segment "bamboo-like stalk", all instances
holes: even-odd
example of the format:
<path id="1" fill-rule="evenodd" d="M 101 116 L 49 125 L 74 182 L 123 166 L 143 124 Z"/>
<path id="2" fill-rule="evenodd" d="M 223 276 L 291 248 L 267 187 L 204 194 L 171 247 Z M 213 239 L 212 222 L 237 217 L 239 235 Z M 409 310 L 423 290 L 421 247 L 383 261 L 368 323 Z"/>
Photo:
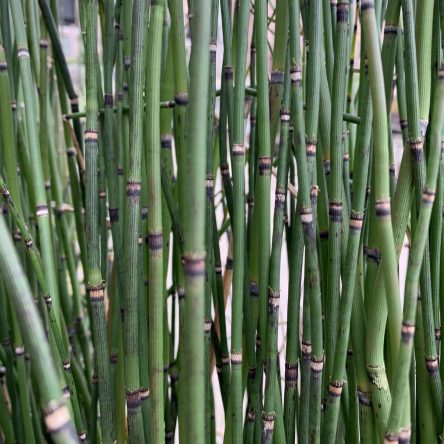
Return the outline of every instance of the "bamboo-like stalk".
<path id="1" fill-rule="evenodd" d="M 331 374 L 338 329 L 338 308 L 340 297 L 340 282 L 341 252 L 343 209 L 343 179 L 342 175 L 343 165 L 343 155 L 344 149 L 342 131 L 343 127 L 342 116 L 345 105 L 346 77 L 346 57 L 348 46 L 348 25 L 349 3 L 341 0 L 337 5 L 336 35 L 335 58 L 333 77 L 330 144 L 332 148 L 331 153 L 331 168 L 329 192 L 329 214 L 330 220 L 328 238 L 328 268 L 326 292 L 325 298 L 326 304 L 325 312 L 326 320 L 326 364 L 327 375 Z"/>
<path id="2" fill-rule="evenodd" d="M 280 138 L 274 212 L 272 246 L 270 262 L 270 268 L 268 298 L 268 328 L 266 350 L 267 354 L 265 395 L 264 400 L 264 412 L 267 416 L 267 422 L 263 421 L 262 438 L 262 443 L 273 443 L 273 435 L 276 439 L 278 435 L 273 433 L 274 428 L 276 403 L 281 405 L 280 394 L 276 391 L 277 371 L 276 356 L 278 352 L 277 336 L 278 330 L 280 299 L 280 266 L 284 224 L 284 208 L 286 204 L 288 169 L 288 139 L 290 116 L 289 110 L 290 98 L 289 56 L 287 60 L 284 73 L 284 89 L 282 99 L 280 130 Z"/>
<path id="3" fill-rule="evenodd" d="M 233 139 L 232 158 L 233 184 L 233 211 L 232 215 L 233 239 L 233 271 L 232 304 L 231 375 L 230 390 L 231 414 L 232 422 L 231 426 L 232 442 L 240 442 L 242 438 L 242 413 L 243 395 L 242 372 L 243 351 L 242 342 L 242 328 L 243 322 L 242 315 L 244 288 L 245 263 L 244 259 L 245 243 L 245 160 L 244 125 L 245 80 L 246 74 L 246 61 L 248 42 L 249 12 L 249 0 L 242 0 L 237 10 L 237 27 L 235 81 L 233 107 Z"/>
<path id="4" fill-rule="evenodd" d="M 385 93 L 379 87 L 383 82 L 383 74 L 377 30 L 376 19 L 373 1 L 366 1 L 361 4 L 362 27 L 365 33 L 365 47 L 368 59 L 370 87 L 373 107 L 374 123 L 374 141 L 373 164 L 376 178 L 374 191 L 376 220 L 378 220 L 378 230 L 379 244 L 383 246 L 381 266 L 384 274 L 388 311 L 392 320 L 393 330 L 399 323 L 400 304 L 398 297 L 399 291 L 394 238 L 392 224 L 388 168 L 387 114 Z M 391 352 L 397 354 L 397 350 L 395 349 Z"/>
<path id="5" fill-rule="evenodd" d="M 310 368 L 311 367 L 309 411 L 309 431 L 302 436 L 311 436 L 314 441 L 320 441 L 320 430 L 322 373 L 324 364 L 321 309 L 321 292 L 318 257 L 312 208 L 310 196 L 310 183 L 308 163 L 308 152 L 306 153 L 304 136 L 305 132 L 302 105 L 302 71 L 300 51 L 299 45 L 296 44 L 299 33 L 299 22 L 296 8 L 290 16 L 290 57 L 291 63 L 290 67 L 291 79 L 291 119 L 294 130 L 295 144 L 295 155 L 297 162 L 297 167 L 299 186 L 299 198 L 298 209 L 303 229 L 306 255 L 306 269 L 308 278 L 305 296 L 309 298 L 310 310 L 310 335 L 311 343 L 303 345 L 302 352 L 306 355 L 311 354 Z M 306 398 L 300 402 L 308 402 Z M 303 417 L 302 421 L 308 419 Z"/>
<path id="6" fill-rule="evenodd" d="M 207 106 L 209 71 L 209 54 L 208 47 L 210 40 L 210 5 L 207 1 L 195 0 L 193 6 L 192 48 L 190 62 L 190 89 L 187 120 L 187 152 L 183 152 L 185 169 L 181 171 L 185 175 L 183 183 L 188 194 L 186 200 L 187 204 L 183 211 L 185 246 L 183 258 L 184 262 L 186 299 L 185 304 L 186 334 L 184 343 L 186 360 L 185 364 L 186 402 L 190 408 L 186 409 L 186 442 L 199 444 L 204 442 L 205 375 L 204 354 L 204 300 L 202 296 L 205 292 L 205 179 L 206 153 L 206 127 L 199 122 L 204 122 Z"/>
<path id="7" fill-rule="evenodd" d="M 100 263 L 98 183 L 97 167 L 98 163 L 97 78 L 96 71 L 97 31 L 96 27 L 97 13 L 97 5 L 95 1 L 89 0 L 85 2 L 85 27 L 87 35 L 85 53 L 85 61 L 86 67 L 90 74 L 86 78 L 87 96 L 87 119 L 85 133 L 85 156 L 87 173 L 86 200 L 86 224 L 88 247 L 88 290 L 92 308 L 93 318 L 93 335 L 95 343 L 95 367 L 98 380 L 99 398 L 101 409 L 101 423 L 104 442 L 111 443 L 114 439 L 114 413 L 111 406 L 112 394 L 109 367 L 109 360 L 108 347 L 106 339 L 104 296 L 104 285 L 102 279 Z"/>
<path id="8" fill-rule="evenodd" d="M 412 350 L 412 342 L 415 330 L 415 326 L 417 294 L 423 254 L 424 252 L 433 204 L 439 167 L 439 158 L 441 150 L 442 129 L 444 124 L 444 70 L 442 67 L 438 76 L 438 83 L 432 109 L 432 119 L 430 123 L 430 136 L 429 157 L 427 163 L 427 177 L 423 192 L 423 197 L 419 213 L 417 227 L 413 241 L 412 248 L 409 258 L 408 271 L 404 304 L 404 309 L 399 354 L 393 393 L 393 399 L 387 431 L 386 438 L 399 437 L 401 433 L 408 436 L 410 432 L 410 427 L 400 430 L 402 423 L 403 402 L 405 402 L 406 394 L 405 382 L 408 377 Z"/>
<path id="9" fill-rule="evenodd" d="M 150 61 L 150 69 L 146 74 L 146 91 L 148 95 L 147 109 L 146 140 L 147 185 L 150 191 L 148 198 L 148 236 L 149 258 L 148 262 L 149 276 L 149 324 L 150 328 L 149 341 L 149 348 L 151 412 L 152 412 L 150 438 L 155 443 L 161 443 L 165 442 L 164 429 L 164 386 L 163 339 L 164 283 L 163 260 L 163 247 L 161 185 L 161 169 L 160 124 L 159 115 L 162 37 L 164 6 L 164 0 L 155 0 L 151 2 L 150 15 L 150 23 L 148 37 L 148 48 L 146 60 Z"/>
<path id="10" fill-rule="evenodd" d="M 20 321 L 27 327 L 23 329 L 27 349 L 33 359 L 33 367 L 39 382 L 40 404 L 44 413 L 46 428 L 54 442 L 60 443 L 73 443 L 77 442 L 67 407 L 63 404 L 61 390 L 58 385 L 56 371 L 51 356 L 50 348 L 45 335 L 44 329 L 36 309 L 33 304 L 31 292 L 6 226 L 3 216 L 0 220 L 0 236 L 3 247 L 0 252 L 0 268 L 11 296 L 11 302 Z"/>
<path id="11" fill-rule="evenodd" d="M 126 183 L 126 198 L 124 222 L 124 231 L 128 237 L 125 243 L 123 252 L 125 281 L 124 286 L 124 320 L 123 325 L 124 333 L 125 381 L 126 399 L 128 414 L 129 440 L 134 443 L 143 441 L 144 433 L 141 408 L 140 375 L 137 333 L 138 329 L 138 275 L 137 250 L 140 221 L 140 201 L 142 170 L 143 113 L 143 87 L 145 75 L 144 68 L 146 58 L 145 39 L 145 31 L 148 13 L 145 0 L 138 0 L 133 2 L 133 19 L 131 60 L 130 97 L 131 110 L 130 115 L 129 153 Z"/>

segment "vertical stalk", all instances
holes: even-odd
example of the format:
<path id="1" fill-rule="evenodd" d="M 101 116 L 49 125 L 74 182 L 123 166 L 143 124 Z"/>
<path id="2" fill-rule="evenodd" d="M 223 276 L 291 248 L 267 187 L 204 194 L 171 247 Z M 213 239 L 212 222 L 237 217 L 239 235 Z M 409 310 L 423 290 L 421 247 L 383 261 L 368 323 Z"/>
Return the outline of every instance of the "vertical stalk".
<path id="1" fill-rule="evenodd" d="M 186 392 L 186 402 L 189 407 L 185 412 L 187 424 L 186 432 L 186 441 L 190 443 L 203 444 L 205 439 L 204 434 L 205 385 L 204 380 L 205 371 L 204 356 L 204 307 L 205 281 L 205 178 L 206 156 L 206 126 L 201 123 L 206 121 L 205 117 L 208 97 L 210 24 L 210 2 L 203 0 L 195 0 L 193 6 L 192 46 L 190 61 L 190 98 L 187 117 L 187 151 L 182 153 L 184 157 L 183 183 L 187 192 L 186 205 L 183 211 L 185 246 L 183 258 L 184 262 L 186 299 L 185 307 L 186 334 L 184 341 L 186 365 L 185 369 Z"/>
<path id="2" fill-rule="evenodd" d="M 148 240 L 149 252 L 148 261 L 149 277 L 148 281 L 149 299 L 149 353 L 151 400 L 151 425 L 150 438 L 152 442 L 159 444 L 165 442 L 164 429 L 164 413 L 163 334 L 163 317 L 165 293 L 164 288 L 163 253 L 162 211 L 161 188 L 161 176 L 160 117 L 160 87 L 163 19 L 164 13 L 164 0 L 152 0 L 150 11 L 150 23 L 148 37 L 148 48 L 146 60 L 150 61 L 146 74 L 147 114 L 145 143 L 146 143 L 147 185 L 149 190 L 148 197 Z M 136 63 L 135 58 L 132 63 Z"/>
<path id="3" fill-rule="evenodd" d="M 126 189 L 126 204 L 124 222 L 124 233 L 128 235 L 123 247 L 124 267 L 123 272 L 125 277 L 124 286 L 124 305 L 123 334 L 125 362 L 125 378 L 126 400 L 128 412 L 128 425 L 129 441 L 135 443 L 144 441 L 144 433 L 141 408 L 140 375 L 137 334 L 138 330 L 138 239 L 140 228 L 140 202 L 142 163 L 143 122 L 143 96 L 144 72 L 146 52 L 145 48 L 147 16 L 147 0 L 134 0 L 133 7 L 130 91 L 130 126 L 128 162 Z"/>
<path id="4" fill-rule="evenodd" d="M 86 196 L 86 222 L 88 253 L 88 291 L 92 306 L 93 320 L 93 329 L 96 369 L 98 383 L 103 439 L 105 443 L 112 443 L 114 439 L 114 412 L 112 406 L 112 393 L 110 376 L 108 347 L 106 337 L 106 325 L 104 301 L 104 284 L 102 280 L 100 258 L 100 245 L 98 187 L 98 120 L 96 60 L 97 42 L 97 3 L 93 0 L 86 0 L 85 5 L 85 28 L 86 34 L 85 61 L 86 69 L 89 74 L 86 78 L 86 104 L 87 114 L 85 134 L 85 157 L 87 173 Z"/>
<path id="5" fill-rule="evenodd" d="M 232 443 L 240 442 L 242 438 L 242 406 L 243 402 L 242 363 L 243 352 L 242 347 L 242 312 L 244 295 L 245 251 L 245 160 L 244 127 L 245 82 L 246 72 L 246 62 L 248 39 L 249 17 L 249 0 L 241 0 L 237 9 L 237 30 L 236 53 L 235 80 L 233 108 L 233 139 L 232 157 L 233 179 L 233 275 L 232 308 L 231 371 L 230 395 L 232 424 L 231 423 Z"/>

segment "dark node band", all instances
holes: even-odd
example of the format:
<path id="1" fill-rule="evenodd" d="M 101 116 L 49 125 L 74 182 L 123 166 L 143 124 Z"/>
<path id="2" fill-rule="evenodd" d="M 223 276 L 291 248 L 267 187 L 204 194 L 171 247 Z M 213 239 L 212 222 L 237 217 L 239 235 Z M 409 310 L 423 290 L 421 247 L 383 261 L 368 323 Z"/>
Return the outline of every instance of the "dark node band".
<path id="1" fill-rule="evenodd" d="M 298 375 L 298 364 L 296 363 L 292 364 L 286 363 L 285 366 L 285 383 L 288 388 L 293 389 L 297 387 Z"/>
<path id="2" fill-rule="evenodd" d="M 432 205 L 435 199 L 435 190 L 430 189 L 425 187 L 423 191 L 422 198 L 423 203 L 426 205 Z"/>
<path id="3" fill-rule="evenodd" d="M 358 400 L 361 405 L 370 406 L 371 406 L 371 402 L 368 394 L 359 390 L 357 390 L 357 392 Z"/>
<path id="4" fill-rule="evenodd" d="M 347 22 L 348 20 L 349 6 L 348 1 L 347 3 L 341 2 L 340 1 L 337 5 L 337 22 L 342 23 Z"/>
<path id="5" fill-rule="evenodd" d="M 364 255 L 368 258 L 366 259 L 372 261 L 378 265 L 380 264 L 381 260 L 381 253 L 379 249 L 377 248 L 373 248 L 366 246 L 364 248 Z"/>
<path id="6" fill-rule="evenodd" d="M 339 398 L 341 395 L 343 387 L 343 382 L 341 381 L 331 381 L 328 388 L 329 395 L 332 397 Z"/>
<path id="7" fill-rule="evenodd" d="M 221 164 L 220 167 L 221 171 L 221 175 L 225 177 L 229 176 L 229 166 L 226 164 Z"/>
<path id="8" fill-rule="evenodd" d="M 326 176 L 330 175 L 331 169 L 331 163 L 330 159 L 327 159 L 323 161 L 324 167 L 324 172 Z"/>
<path id="9" fill-rule="evenodd" d="M 302 81 L 302 67 L 299 65 L 292 65 L 290 68 L 290 79 L 292 84 L 301 83 Z"/>
<path id="10" fill-rule="evenodd" d="M 270 84 L 273 85 L 279 85 L 283 84 L 284 80 L 284 75 L 283 71 L 272 71 L 271 73 L 270 80 Z"/>
<path id="11" fill-rule="evenodd" d="M 140 397 L 140 393 L 139 389 L 134 391 L 127 391 L 126 394 L 126 400 L 128 412 L 129 415 L 134 414 L 134 410 L 135 410 L 140 407 L 141 403 Z"/>
<path id="12" fill-rule="evenodd" d="M 363 0 L 361 3 L 361 11 L 363 11 L 374 8 L 374 4 L 373 0 Z"/>
<path id="13" fill-rule="evenodd" d="M 350 220 L 349 224 L 350 230 L 355 231 L 359 231 L 362 229 L 363 223 L 364 213 L 362 212 L 357 212 L 353 210 L 352 211 L 350 216 Z"/>
<path id="14" fill-rule="evenodd" d="M 396 24 L 395 25 L 391 24 L 386 24 L 384 28 L 384 34 L 397 34 L 398 28 Z"/>
<path id="15" fill-rule="evenodd" d="M 162 232 L 156 232 L 152 233 L 148 233 L 148 245 L 150 250 L 155 251 L 161 250 L 163 247 L 163 236 Z"/>
<path id="16" fill-rule="evenodd" d="M 275 197 L 275 204 L 277 208 L 282 209 L 285 207 L 286 194 L 286 190 L 280 187 L 278 187 L 276 188 Z"/>
<path id="17" fill-rule="evenodd" d="M 416 162 L 418 162 L 422 161 L 423 157 L 423 141 L 419 139 L 416 140 L 409 140 L 408 142 L 413 160 Z"/>
<path id="18" fill-rule="evenodd" d="M 254 297 L 258 297 L 259 295 L 259 291 L 258 284 L 255 282 L 250 282 L 249 286 L 250 290 L 250 296 Z"/>
<path id="19" fill-rule="evenodd" d="M 429 373 L 434 373 L 438 371 L 439 370 L 439 366 L 438 357 L 436 356 L 426 356 L 425 359 L 426 368 Z"/>
<path id="20" fill-rule="evenodd" d="M 143 402 L 149 399 L 150 393 L 149 389 L 145 387 L 141 387 L 139 391 L 140 397 L 141 402 Z"/>
<path id="21" fill-rule="evenodd" d="M 110 221 L 111 223 L 115 223 L 119 221 L 119 210 L 118 208 L 114 208 L 110 207 L 109 209 L 109 213 Z"/>
<path id="22" fill-rule="evenodd" d="M 85 143 L 96 143 L 98 138 L 98 133 L 96 130 L 92 129 L 87 129 L 86 131 L 85 129 L 84 135 Z"/>
<path id="23" fill-rule="evenodd" d="M 385 434 L 384 440 L 384 444 L 393 443 L 398 443 L 398 435 L 393 433 L 388 432 L 388 433 Z"/>
<path id="24" fill-rule="evenodd" d="M 407 343 L 411 341 L 414 335 L 415 331 L 415 326 L 412 324 L 404 323 L 403 321 L 401 329 L 401 338 L 402 342 Z"/>
<path id="25" fill-rule="evenodd" d="M 189 255 L 184 255 L 183 257 L 185 274 L 190 277 L 196 277 L 205 275 L 205 263 L 206 253 L 196 253 Z"/>
<path id="26" fill-rule="evenodd" d="M 163 135 L 165 136 L 161 136 L 161 146 L 162 148 L 171 149 L 172 145 L 172 137 L 169 135 Z"/>
<path id="27" fill-rule="evenodd" d="M 316 377 L 319 377 L 322 373 L 324 364 L 324 360 L 323 356 L 319 357 L 313 356 L 311 356 L 311 360 L 310 365 L 312 374 Z"/>
<path id="28" fill-rule="evenodd" d="M 272 161 L 271 163 L 271 158 L 268 156 L 263 156 L 258 158 L 258 164 L 259 174 L 262 176 L 266 175 L 270 175 L 271 171 Z"/>
<path id="29" fill-rule="evenodd" d="M 184 106 L 188 104 L 188 94 L 185 92 L 179 92 L 175 97 L 175 101 L 176 105 L 180 106 Z"/>
<path id="30" fill-rule="evenodd" d="M 269 288 L 268 293 L 268 309 L 269 313 L 275 313 L 279 310 L 280 296 L 280 291 L 273 291 L 273 290 Z"/>
<path id="31" fill-rule="evenodd" d="M 87 284 L 86 289 L 89 294 L 90 299 L 94 302 L 97 301 L 102 301 L 104 297 L 104 293 L 105 285 L 103 280 L 102 282 L 101 282 L 97 284 Z"/>
<path id="32" fill-rule="evenodd" d="M 316 155 L 316 141 L 307 141 L 306 144 L 306 153 L 307 157 L 312 158 L 314 158 Z"/>
<path id="33" fill-rule="evenodd" d="M 380 218 L 386 218 L 390 217 L 391 213 L 391 208 L 390 199 L 385 199 L 383 200 L 378 200 L 375 202 L 375 206 L 376 216 Z"/>
<path id="34" fill-rule="evenodd" d="M 126 193 L 128 197 L 136 197 L 140 196 L 141 186 L 141 182 L 137 181 L 128 180 L 127 183 L 127 193 Z"/>
<path id="35" fill-rule="evenodd" d="M 331 201 L 329 204 L 329 213 L 330 221 L 334 222 L 341 223 L 343 219 L 343 206 L 342 202 L 335 201 Z"/>
<path id="36" fill-rule="evenodd" d="M 233 67 L 228 65 L 226 66 L 225 66 L 223 70 L 224 74 L 225 80 L 232 80 L 233 78 Z"/>
<path id="37" fill-rule="evenodd" d="M 111 94 L 105 94 L 104 97 L 104 101 L 105 107 L 113 108 L 113 95 Z"/>
<path id="38" fill-rule="evenodd" d="M 247 413 L 247 422 L 252 423 L 254 423 L 256 418 L 256 412 L 254 411 L 255 410 L 249 409 Z"/>

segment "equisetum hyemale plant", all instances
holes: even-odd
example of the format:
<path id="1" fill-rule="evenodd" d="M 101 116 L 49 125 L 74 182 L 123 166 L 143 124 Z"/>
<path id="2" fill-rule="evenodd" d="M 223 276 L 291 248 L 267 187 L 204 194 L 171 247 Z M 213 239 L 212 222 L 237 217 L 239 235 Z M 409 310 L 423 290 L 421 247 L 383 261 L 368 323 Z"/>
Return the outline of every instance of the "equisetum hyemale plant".
<path id="1" fill-rule="evenodd" d="M 0 296 L 0 443 L 138 443 L 235 444 L 356 443 L 439 443 L 444 435 L 441 321 L 444 314 L 444 8 L 443 0 L 305 0 L 71 0 L 0 0 Z"/>

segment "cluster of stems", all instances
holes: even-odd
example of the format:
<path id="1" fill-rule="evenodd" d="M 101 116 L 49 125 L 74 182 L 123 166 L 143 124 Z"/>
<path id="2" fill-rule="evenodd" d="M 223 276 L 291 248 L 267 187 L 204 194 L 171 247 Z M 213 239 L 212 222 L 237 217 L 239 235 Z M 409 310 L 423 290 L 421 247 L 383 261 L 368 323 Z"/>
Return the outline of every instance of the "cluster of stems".
<path id="1" fill-rule="evenodd" d="M 75 27 L 79 28 L 81 80 L 74 76 L 60 34 L 58 0 L 0 0 L 0 357 L 0 443 L 175 443 L 195 444 L 396 443 L 439 443 L 444 435 L 444 366 L 442 362 L 441 320 L 444 316 L 444 0 L 78 0 Z"/>

